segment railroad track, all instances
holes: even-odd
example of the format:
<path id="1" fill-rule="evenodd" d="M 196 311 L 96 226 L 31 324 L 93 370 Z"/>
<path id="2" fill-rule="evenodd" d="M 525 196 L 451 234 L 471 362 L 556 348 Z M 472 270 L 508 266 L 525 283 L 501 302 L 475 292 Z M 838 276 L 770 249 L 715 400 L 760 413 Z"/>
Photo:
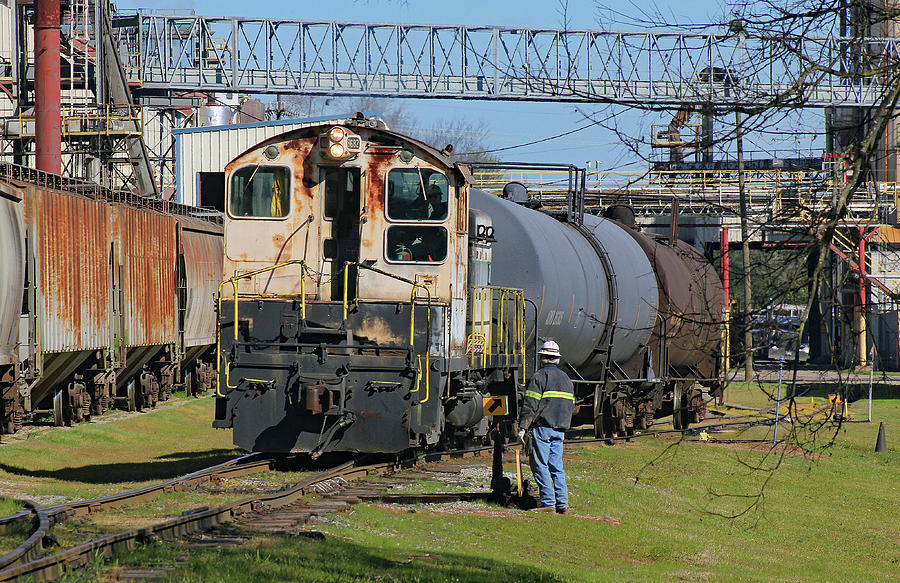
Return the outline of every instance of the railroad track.
<path id="1" fill-rule="evenodd" d="M 27 570 L 20 572 L 19 567 L 43 560 L 38 558 L 43 552 L 43 544 L 52 527 L 72 518 L 132 503 L 144 501 L 169 491 L 187 490 L 199 484 L 216 478 L 235 477 L 258 472 L 271 466 L 271 460 L 262 458 L 259 454 L 248 454 L 174 479 L 112 495 L 74 502 L 45 506 L 27 504 L 27 508 L 11 515 L 0 517 L 0 532 L 7 531 L 14 523 L 31 520 L 37 526 L 27 540 L 0 558 L 0 581 L 9 580 L 32 573 Z M 42 577 L 38 572 L 34 574 L 35 580 L 48 580 L 55 577 Z"/>
<path id="2" fill-rule="evenodd" d="M 28 509 L 0 519 L 0 527 L 5 527 L 17 521 L 31 520 L 38 525 L 25 542 L 0 559 L 0 581 L 9 581 L 28 576 L 37 581 L 50 581 L 60 578 L 67 569 L 82 567 L 99 555 L 110 556 L 114 553 L 133 548 L 144 541 L 177 539 L 211 529 L 223 523 L 241 519 L 245 522 L 266 521 L 263 517 L 275 510 L 297 504 L 307 495 L 334 489 L 336 484 L 341 486 L 374 473 L 391 473 L 418 460 L 436 461 L 440 459 L 474 456 L 491 451 L 491 446 L 475 449 L 441 453 L 428 453 L 404 462 L 392 461 L 363 465 L 356 462 L 348 462 L 317 473 L 287 488 L 274 493 L 256 494 L 212 508 L 204 507 L 186 511 L 180 516 L 149 526 L 104 536 L 51 555 L 43 556 L 43 542 L 54 525 L 70 518 L 149 499 L 166 491 L 185 490 L 216 478 L 235 477 L 271 469 L 273 461 L 253 454 L 154 485 L 101 498 L 43 507 L 32 506 Z M 346 501 L 338 502 L 305 505 L 302 513 L 294 508 L 295 518 L 310 514 L 339 510 L 347 505 Z"/>
<path id="3" fill-rule="evenodd" d="M 237 477 L 271 469 L 274 461 L 254 453 L 161 483 L 105 497 L 43 507 L 33 505 L 15 514 L 0 518 L 0 533 L 17 521 L 31 520 L 36 526 L 32 534 L 14 550 L 0 558 L 0 582 L 29 576 L 38 581 L 54 580 L 62 576 L 66 569 L 83 566 L 99 553 L 109 557 L 116 552 L 129 549 L 144 541 L 181 538 L 208 530 L 226 522 L 233 522 L 249 530 L 272 530 L 297 529 L 315 515 L 349 509 L 353 503 L 378 501 L 398 504 L 486 500 L 496 499 L 490 493 L 396 494 L 385 493 L 393 482 L 367 483 L 365 488 L 349 488 L 348 483 L 374 473 L 389 474 L 420 461 L 433 462 L 451 458 L 478 456 L 491 451 L 492 446 L 467 450 L 423 453 L 402 463 L 396 460 L 366 465 L 350 462 L 317 473 L 290 487 L 274 493 L 256 494 L 212 508 L 206 507 L 186 511 L 180 516 L 152 525 L 102 537 L 49 556 L 43 556 L 43 542 L 53 526 L 66 520 L 126 504 L 144 501 L 168 491 L 188 490 L 218 478 Z M 579 438 L 566 440 L 567 446 L 630 440 L 653 436 L 696 433 L 700 431 L 715 432 L 775 423 L 774 417 L 736 421 L 720 421 L 695 426 L 685 430 L 663 429 L 610 438 Z M 328 493 L 328 499 L 310 503 L 303 498 L 312 493 Z M 519 445 L 509 445 L 506 450 L 514 451 Z M 825 411 L 828 407 L 812 412 L 810 416 Z"/>

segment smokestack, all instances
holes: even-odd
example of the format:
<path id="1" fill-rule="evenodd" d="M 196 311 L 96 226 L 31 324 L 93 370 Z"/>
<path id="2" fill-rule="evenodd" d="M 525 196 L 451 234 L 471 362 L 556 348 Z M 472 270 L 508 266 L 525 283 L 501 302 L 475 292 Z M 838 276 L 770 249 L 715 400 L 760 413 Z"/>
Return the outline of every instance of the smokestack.
<path id="1" fill-rule="evenodd" d="M 57 174 L 61 172 L 61 105 L 60 38 L 60 0 L 35 0 L 35 84 L 36 102 L 35 106 L 36 126 L 36 167 L 40 170 Z"/>

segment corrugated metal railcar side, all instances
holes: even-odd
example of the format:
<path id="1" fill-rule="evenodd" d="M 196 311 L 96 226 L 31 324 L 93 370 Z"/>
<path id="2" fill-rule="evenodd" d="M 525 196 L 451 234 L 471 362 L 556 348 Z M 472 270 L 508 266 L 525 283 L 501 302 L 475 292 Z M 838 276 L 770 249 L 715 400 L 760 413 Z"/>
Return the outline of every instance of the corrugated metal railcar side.
<path id="1" fill-rule="evenodd" d="M 115 239 L 121 273 L 117 277 L 124 292 L 123 303 L 125 345 L 131 347 L 169 344 L 175 342 L 177 332 L 176 321 L 176 269 L 177 253 L 176 240 L 177 218 L 153 211 L 140 209 L 117 204 L 113 210 Z"/>
<path id="2" fill-rule="evenodd" d="M 216 318 L 215 299 L 219 284 L 222 279 L 223 265 L 223 226 L 192 218 L 181 217 L 180 221 L 181 225 L 181 251 L 184 257 L 185 276 L 184 329 L 184 347 L 191 347 L 215 344 L 216 338 Z"/>
<path id="3" fill-rule="evenodd" d="M 109 346 L 111 307 L 109 206 L 104 202 L 72 194 L 28 185 L 26 216 L 30 241 L 34 242 L 34 269 L 37 292 L 38 345 L 41 351 L 47 353 L 102 349 Z"/>
<path id="4" fill-rule="evenodd" d="M 24 240 L 24 191 L 4 182 L 0 182 L 0 365 L 9 365 L 15 362 L 20 317 L 22 305 L 25 271 Z"/>

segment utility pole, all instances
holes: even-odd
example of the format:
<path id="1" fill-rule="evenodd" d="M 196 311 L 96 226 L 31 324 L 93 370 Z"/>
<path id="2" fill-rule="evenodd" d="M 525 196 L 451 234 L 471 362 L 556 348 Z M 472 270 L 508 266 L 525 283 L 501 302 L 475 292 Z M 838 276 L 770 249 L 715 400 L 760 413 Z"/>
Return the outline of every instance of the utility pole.
<path id="1" fill-rule="evenodd" d="M 735 111 L 736 129 L 739 191 L 742 252 L 742 267 L 744 278 L 743 284 L 744 292 L 744 341 L 745 357 L 744 361 L 745 381 L 750 382 L 753 378 L 753 349 L 752 326 L 752 308 L 748 216 L 748 207 L 744 171 L 743 144 L 742 116 L 740 111 Z"/>

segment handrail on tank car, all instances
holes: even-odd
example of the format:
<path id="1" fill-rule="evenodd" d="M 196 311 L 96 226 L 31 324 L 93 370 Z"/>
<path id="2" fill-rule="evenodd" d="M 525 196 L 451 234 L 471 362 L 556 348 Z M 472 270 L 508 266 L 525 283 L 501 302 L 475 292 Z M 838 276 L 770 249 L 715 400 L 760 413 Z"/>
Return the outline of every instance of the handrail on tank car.
<path id="1" fill-rule="evenodd" d="M 305 275 L 306 265 L 305 260 L 291 260 L 232 277 L 221 282 L 218 287 L 218 313 L 222 314 L 222 288 L 230 282 L 233 290 L 234 316 L 233 326 L 234 330 L 234 339 L 238 341 L 238 310 L 239 294 L 237 282 L 243 279 L 248 279 L 262 273 L 272 271 L 290 265 L 299 264 L 301 268 L 300 284 L 301 292 L 301 317 L 304 322 L 306 318 L 305 289 Z M 225 362 L 225 373 L 226 389 L 236 389 L 239 385 L 230 386 L 230 373 L 228 367 L 227 359 L 222 358 L 221 351 L 221 326 L 217 326 L 217 333 L 216 348 L 217 362 L 216 371 L 222 371 L 221 364 Z M 221 385 L 217 383 L 216 393 L 217 397 L 226 397 L 221 391 Z M 272 380 L 255 379 L 244 379 L 256 382 L 272 383 Z"/>
<path id="2" fill-rule="evenodd" d="M 485 338 L 489 328 L 493 328 L 493 317 L 489 323 L 485 321 L 485 307 L 490 295 L 491 311 L 492 312 L 495 298 L 498 306 L 497 327 L 496 334 L 492 334 L 490 342 L 486 342 L 485 350 L 482 354 L 482 367 L 487 366 L 487 355 L 494 355 L 494 340 L 496 339 L 497 354 L 521 356 L 522 370 L 521 384 L 525 384 L 526 361 L 525 352 L 524 289 L 493 286 L 471 286 L 471 295 L 473 303 L 480 302 L 480 318 L 478 334 Z M 508 327 L 509 312 L 506 306 L 510 301 L 514 301 L 513 319 L 514 343 L 518 345 L 511 352 L 507 343 L 506 334 Z"/>

